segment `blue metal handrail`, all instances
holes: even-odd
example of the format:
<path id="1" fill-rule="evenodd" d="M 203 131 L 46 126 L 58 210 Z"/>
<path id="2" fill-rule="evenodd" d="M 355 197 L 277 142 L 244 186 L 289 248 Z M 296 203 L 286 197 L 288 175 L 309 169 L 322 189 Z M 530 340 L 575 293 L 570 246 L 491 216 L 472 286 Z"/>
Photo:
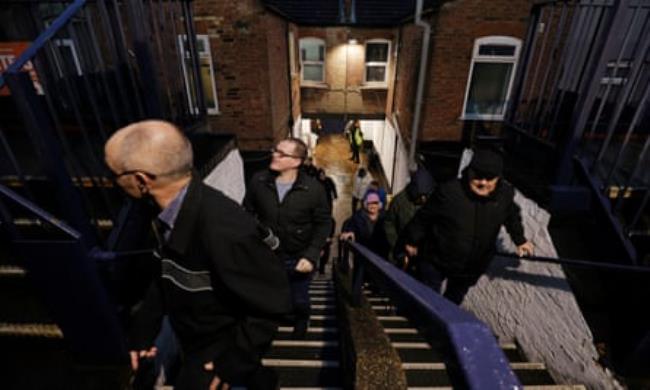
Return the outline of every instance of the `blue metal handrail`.
<path id="1" fill-rule="evenodd" d="M 58 218 L 49 213 L 34 203 L 16 193 L 4 185 L 0 184 L 0 195 L 5 197 L 14 203 L 29 211 L 32 214 L 40 219 L 49 223 L 75 240 L 79 240 L 83 237 L 79 232 Z"/>
<path id="2" fill-rule="evenodd" d="M 68 23 L 77 12 L 86 4 L 87 0 L 75 0 L 71 5 L 67 7 L 61 15 L 56 18 L 48 28 L 43 31 L 23 53 L 0 75 L 0 88 L 4 87 L 5 81 L 3 75 L 4 73 L 13 74 L 19 72 L 28 61 L 32 59 L 43 46 Z"/>
<path id="3" fill-rule="evenodd" d="M 361 294 L 362 281 L 365 266 L 371 268 L 399 297 L 409 302 L 415 309 L 418 320 L 426 326 L 442 328 L 445 332 L 458 364 L 458 369 L 465 382 L 464 386 L 473 389 L 513 389 L 520 388 L 521 384 L 509 365 L 509 361 L 499 346 L 488 326 L 469 313 L 443 298 L 428 287 L 358 243 L 350 242 L 341 242 L 342 245 L 348 245 L 359 256 L 355 256 L 353 284 L 353 300 L 358 301 Z"/>

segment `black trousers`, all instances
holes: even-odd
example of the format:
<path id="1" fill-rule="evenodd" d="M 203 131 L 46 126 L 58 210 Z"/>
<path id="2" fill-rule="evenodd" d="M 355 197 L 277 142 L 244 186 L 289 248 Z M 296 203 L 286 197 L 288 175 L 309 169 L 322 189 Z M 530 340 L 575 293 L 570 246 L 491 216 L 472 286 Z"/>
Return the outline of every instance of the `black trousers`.
<path id="1" fill-rule="evenodd" d="M 446 275 L 432 264 L 425 261 L 420 261 L 417 265 L 417 274 L 419 280 L 430 287 L 435 291 L 441 293 L 442 283 L 446 278 L 447 284 L 443 296 L 458 305 L 462 302 L 467 293 L 472 286 L 476 284 L 481 275 Z"/>

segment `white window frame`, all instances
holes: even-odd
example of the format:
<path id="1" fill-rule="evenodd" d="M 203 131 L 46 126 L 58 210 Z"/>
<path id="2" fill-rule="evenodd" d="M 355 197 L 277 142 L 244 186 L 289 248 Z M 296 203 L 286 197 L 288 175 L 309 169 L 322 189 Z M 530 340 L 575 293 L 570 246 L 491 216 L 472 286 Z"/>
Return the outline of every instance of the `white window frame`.
<path id="1" fill-rule="evenodd" d="M 64 47 L 69 48 L 71 53 L 73 62 L 77 76 L 82 76 L 83 73 L 74 41 L 68 37 L 63 39 L 54 39 L 53 41 L 58 48 Z M 60 78 L 64 76 L 62 65 L 64 64 L 59 64 L 55 57 L 55 64 Z"/>
<path id="2" fill-rule="evenodd" d="M 371 86 L 387 86 L 389 67 L 390 60 L 391 56 L 391 41 L 387 39 L 371 39 L 364 42 L 364 85 Z M 374 44 L 378 43 L 387 44 L 387 55 L 386 62 L 372 61 L 370 62 L 366 61 L 367 45 L 375 43 Z M 385 66 L 384 81 L 367 81 L 367 71 L 369 66 Z"/>
<path id="3" fill-rule="evenodd" d="M 463 102 L 461 120 L 488 120 L 499 121 L 503 120 L 508 108 L 516 71 L 521 48 L 522 41 L 517 38 L 506 36 L 489 36 L 476 39 L 474 44 L 472 60 L 466 85 L 465 97 Z M 466 114 L 468 100 L 474 69 L 475 63 L 501 63 L 512 64 L 512 71 L 508 83 L 504 106 L 501 114 Z M 482 45 L 503 45 L 514 46 L 515 50 L 513 56 L 480 55 L 479 50 Z"/>
<path id="4" fill-rule="evenodd" d="M 212 85 L 213 97 L 215 103 L 215 107 L 206 107 L 208 115 L 216 115 L 220 114 L 218 96 L 215 81 L 214 72 L 214 68 L 210 45 L 209 36 L 204 34 L 197 34 L 196 37 L 197 42 L 202 41 L 204 50 L 200 52 L 197 44 L 197 53 L 200 59 L 205 58 L 209 59 L 210 71 L 210 80 Z M 190 81 L 186 67 L 185 60 L 186 51 L 184 45 L 186 35 L 182 34 L 178 36 L 178 42 L 184 79 L 188 102 L 189 110 L 194 114 L 198 114 L 198 108 L 193 104 L 190 87 Z M 200 88 L 202 88 L 201 80 L 197 80 Z M 198 76 L 201 77 L 200 71 Z"/>
<path id="5" fill-rule="evenodd" d="M 299 43 L 300 74 L 301 80 L 301 85 L 321 85 L 325 83 L 326 47 L 324 39 L 313 37 L 306 37 L 304 38 L 300 38 Z M 323 46 L 323 53 L 324 51 L 323 61 L 303 61 L 302 52 L 303 44 L 305 43 L 318 44 Z M 322 76 L 320 81 L 308 80 L 304 80 L 304 65 L 321 65 L 322 69 Z"/>

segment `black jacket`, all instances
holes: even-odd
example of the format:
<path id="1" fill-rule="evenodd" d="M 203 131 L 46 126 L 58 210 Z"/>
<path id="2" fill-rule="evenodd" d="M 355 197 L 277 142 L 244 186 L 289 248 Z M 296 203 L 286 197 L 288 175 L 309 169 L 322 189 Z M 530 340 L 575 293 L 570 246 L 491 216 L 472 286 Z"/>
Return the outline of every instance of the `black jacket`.
<path id="1" fill-rule="evenodd" d="M 316 179 L 300 171 L 293 186 L 285 196 L 282 202 L 279 201 L 275 181 L 277 175 L 268 169 L 255 174 L 249 183 L 244 203 L 246 209 L 255 214 L 261 223 L 272 229 L 280 239 L 280 254 L 299 258 L 303 257 L 314 263 L 318 261 L 321 249 L 325 244 L 331 230 L 331 207 L 323 187 Z"/>
<path id="2" fill-rule="evenodd" d="M 386 237 L 386 233 L 384 227 L 384 218 L 382 214 L 373 225 L 364 209 L 357 211 L 348 219 L 344 223 L 341 230 L 343 232 L 354 232 L 356 242 L 366 247 L 376 254 L 383 258 L 387 258 L 389 250 L 389 245 Z"/>
<path id="3" fill-rule="evenodd" d="M 170 236 L 157 255 L 160 260 L 159 278 L 154 280 L 135 319 L 131 334 L 131 348 L 137 350 L 150 348 L 158 332 L 163 314 L 167 313 L 185 354 L 205 353 L 205 348 L 210 346 L 218 376 L 226 380 L 241 381 L 259 362 L 261 352 L 269 345 L 276 330 L 275 324 L 270 321 L 290 312 L 290 296 L 287 278 L 282 263 L 260 239 L 255 220 L 231 199 L 193 178 L 190 184 Z"/>
<path id="4" fill-rule="evenodd" d="M 514 189 L 510 184 L 501 179 L 492 195 L 484 199 L 471 192 L 466 177 L 441 184 L 407 226 L 400 241 L 417 246 L 419 258 L 433 263 L 448 275 L 480 275 L 486 270 L 496 250 L 496 241 L 501 225 L 505 226 L 515 244 L 520 245 L 526 242 L 521 221 L 520 209 L 514 201 Z"/>

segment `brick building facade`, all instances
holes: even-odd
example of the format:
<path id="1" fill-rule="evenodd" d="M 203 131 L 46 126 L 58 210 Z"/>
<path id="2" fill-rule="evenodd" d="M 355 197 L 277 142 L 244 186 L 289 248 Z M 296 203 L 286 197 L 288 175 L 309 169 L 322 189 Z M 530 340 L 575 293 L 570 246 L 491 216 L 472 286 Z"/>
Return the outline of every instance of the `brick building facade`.
<path id="1" fill-rule="evenodd" d="M 245 0 L 236 2 L 197 0 L 194 4 L 194 13 L 198 34 L 205 34 L 209 37 L 219 109 L 209 120 L 213 131 L 237 133 L 242 149 L 264 149 L 274 141 L 289 134 L 290 126 L 301 117 L 316 117 L 320 115 L 334 115 L 372 118 L 395 117 L 407 143 L 412 125 L 423 29 L 414 25 L 411 10 L 406 19 L 392 25 L 369 26 L 352 23 L 332 23 L 326 20 L 319 24 L 310 19 L 308 23 L 301 23 L 300 18 L 282 13 L 280 1 Z M 459 141 L 468 127 L 475 128 L 476 120 L 466 121 L 464 113 L 476 38 L 492 36 L 511 37 L 523 41 L 531 0 L 504 1 L 455 0 L 442 2 L 429 2 L 422 18 L 432 26 L 419 135 L 420 141 Z M 385 41 L 389 45 L 384 83 L 368 83 L 367 42 Z M 301 45 L 305 38 L 323 42 L 324 48 L 322 63 L 303 65 Z M 303 66 L 311 66 L 312 73 L 322 66 L 323 82 L 305 82 Z M 498 131 L 500 120 L 486 120 L 483 116 L 480 127 L 489 131 Z"/>

